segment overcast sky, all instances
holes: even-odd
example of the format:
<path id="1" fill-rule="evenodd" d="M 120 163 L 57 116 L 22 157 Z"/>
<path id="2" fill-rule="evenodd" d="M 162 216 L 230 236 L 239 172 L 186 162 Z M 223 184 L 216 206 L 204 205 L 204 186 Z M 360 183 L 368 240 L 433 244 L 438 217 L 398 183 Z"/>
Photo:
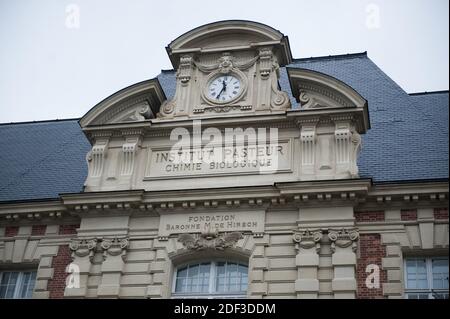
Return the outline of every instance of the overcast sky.
<path id="1" fill-rule="evenodd" d="M 443 0 L 309 0 L 305 1 L 265 0 L 254 1 L 234 0 L 219 1 L 171 0 L 150 1 L 138 0 L 119 1 L 107 0 L 0 0 L 0 122 L 10 122 L 81 117 L 95 104 L 118 90 L 139 81 L 155 77 L 162 69 L 172 69 L 164 47 L 179 35 L 199 25 L 225 19 L 243 19 L 266 23 L 288 36 L 294 58 L 340 54 L 368 51 L 368 56 L 407 92 L 449 90 L 449 0 Z"/>

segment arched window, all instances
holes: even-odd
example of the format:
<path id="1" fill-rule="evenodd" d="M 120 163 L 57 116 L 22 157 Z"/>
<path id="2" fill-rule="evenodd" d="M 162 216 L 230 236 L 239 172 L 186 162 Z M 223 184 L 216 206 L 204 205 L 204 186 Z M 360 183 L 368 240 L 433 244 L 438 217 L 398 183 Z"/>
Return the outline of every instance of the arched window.
<path id="1" fill-rule="evenodd" d="M 178 267 L 175 271 L 172 294 L 173 298 L 245 298 L 248 284 L 248 266 L 239 262 L 223 261 L 206 262 L 194 263 Z"/>

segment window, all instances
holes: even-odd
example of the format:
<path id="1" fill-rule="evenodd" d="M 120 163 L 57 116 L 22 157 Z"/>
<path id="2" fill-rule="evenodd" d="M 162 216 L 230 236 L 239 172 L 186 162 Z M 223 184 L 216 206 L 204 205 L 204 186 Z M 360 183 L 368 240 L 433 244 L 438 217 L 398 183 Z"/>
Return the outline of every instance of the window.
<path id="1" fill-rule="evenodd" d="M 176 270 L 173 285 L 173 297 L 178 298 L 245 298 L 248 284 L 248 266 L 237 262 L 221 261 L 215 261 L 213 262 L 206 262 L 191 264 L 180 267 Z"/>
<path id="2" fill-rule="evenodd" d="M 26 271 L 22 272 L 14 271 L 7 271 L 5 272 L 0 272 L 0 299 L 22 299 L 31 298 L 32 296 L 36 278 L 36 271 Z"/>
<path id="3" fill-rule="evenodd" d="M 409 299 L 449 299 L 449 270 L 448 257 L 434 257 L 428 258 L 422 257 L 420 258 L 409 258 L 405 260 L 405 296 Z"/>

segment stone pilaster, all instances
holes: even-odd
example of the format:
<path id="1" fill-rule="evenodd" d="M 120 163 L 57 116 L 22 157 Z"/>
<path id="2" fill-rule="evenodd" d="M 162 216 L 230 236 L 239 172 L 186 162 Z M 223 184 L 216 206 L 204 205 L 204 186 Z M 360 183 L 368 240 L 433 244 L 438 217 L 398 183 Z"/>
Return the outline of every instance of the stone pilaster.
<path id="1" fill-rule="evenodd" d="M 71 248 L 74 268 L 79 271 L 74 273 L 73 272 L 72 276 L 79 276 L 78 279 L 80 280 L 75 280 L 73 285 L 66 286 L 64 296 L 73 298 L 76 297 L 85 297 L 87 293 L 87 285 L 92 263 L 91 263 L 94 256 L 97 244 L 97 239 L 73 239 L 69 245 L 70 250 Z"/>
<path id="2" fill-rule="evenodd" d="M 359 237 L 359 231 L 355 228 L 344 228 L 340 229 L 329 229 L 328 236 L 331 242 L 332 261 L 334 276 L 332 282 L 332 288 L 335 298 L 340 299 L 344 298 L 348 299 L 356 297 L 357 284 L 356 281 L 356 266 L 357 258 L 356 260 L 357 241 Z"/>
<path id="3" fill-rule="evenodd" d="M 298 272 L 298 278 L 295 282 L 295 290 L 298 298 L 316 299 L 318 297 L 319 289 L 318 271 L 319 261 L 320 241 L 322 237 L 322 232 L 319 230 L 311 230 L 308 229 L 304 230 L 294 231 L 293 238 L 297 252 L 296 259 L 296 264 Z"/>
<path id="4" fill-rule="evenodd" d="M 100 245 L 103 251 L 104 260 L 101 267 L 102 277 L 98 290 L 98 297 L 104 297 L 115 298 L 119 297 L 120 291 L 120 282 L 123 270 L 125 264 L 126 252 L 129 242 L 127 238 L 112 238 L 110 239 L 103 239 Z"/>

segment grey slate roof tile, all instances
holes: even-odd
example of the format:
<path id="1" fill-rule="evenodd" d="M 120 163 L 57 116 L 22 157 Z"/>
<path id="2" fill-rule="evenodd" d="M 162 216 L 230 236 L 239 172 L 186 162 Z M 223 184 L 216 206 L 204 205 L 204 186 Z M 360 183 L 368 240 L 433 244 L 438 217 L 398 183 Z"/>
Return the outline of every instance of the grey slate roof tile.
<path id="1" fill-rule="evenodd" d="M 385 182 L 430 179 L 448 179 L 448 120 L 449 98 L 448 91 L 427 94 L 409 95 L 375 65 L 365 53 L 318 58 L 298 59 L 286 67 L 310 69 L 330 75 L 344 82 L 355 89 L 368 101 L 371 128 L 363 137 L 363 149 L 358 161 L 361 177 L 370 177 L 376 182 Z M 87 173 L 85 157 L 90 147 L 76 120 L 8 124 L 0 124 L 0 201 L 31 200 L 57 198 L 60 193 L 81 192 Z M 157 77 L 167 97 L 173 98 L 176 86 L 174 71 L 163 71 Z M 287 76 L 286 68 L 282 68 L 279 82 L 282 89 L 288 92 L 294 109 L 299 107 L 291 93 Z"/>
<path id="2" fill-rule="evenodd" d="M 0 125 L 0 171 L 0 201 L 31 200 L 55 198 L 61 193 L 82 191 L 87 169 L 85 157 L 90 148 L 89 143 L 82 132 L 76 120 L 56 121 Z"/>

